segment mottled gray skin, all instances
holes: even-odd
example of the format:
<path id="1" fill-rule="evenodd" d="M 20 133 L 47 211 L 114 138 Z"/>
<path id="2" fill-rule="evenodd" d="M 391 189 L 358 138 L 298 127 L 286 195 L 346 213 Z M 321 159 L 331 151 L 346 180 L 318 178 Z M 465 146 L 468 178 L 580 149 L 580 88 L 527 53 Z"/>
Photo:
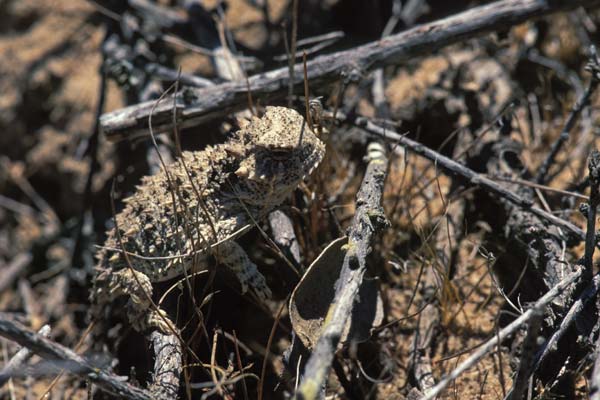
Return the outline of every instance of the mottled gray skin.
<path id="1" fill-rule="evenodd" d="M 157 328 L 166 333 L 173 330 L 173 326 L 163 313 L 150 303 L 147 294 L 152 295 L 152 282 L 161 281 L 206 268 L 205 261 L 209 254 L 214 254 L 219 262 L 232 269 L 239 279 L 244 293 L 248 286 L 262 299 L 269 297 L 270 291 L 262 275 L 234 239 L 283 202 L 305 177 L 313 171 L 324 156 L 325 146 L 310 130 L 301 115 L 294 110 L 282 107 L 267 107 L 265 115 L 260 118 L 254 118 L 225 143 L 208 147 L 202 152 L 184 152 L 182 157 L 156 175 L 144 177 L 136 192 L 124 200 L 126 207 L 115 217 L 122 243 L 118 239 L 116 228 L 109 231 L 105 244 L 99 252 L 93 290 L 91 297 L 95 305 L 91 313 L 97 318 L 106 304 L 121 296 L 128 296 L 127 315 L 134 328 L 140 331 Z M 121 248 L 127 250 L 132 272 Z M 175 204 L 172 194 L 174 186 L 176 195 Z"/>

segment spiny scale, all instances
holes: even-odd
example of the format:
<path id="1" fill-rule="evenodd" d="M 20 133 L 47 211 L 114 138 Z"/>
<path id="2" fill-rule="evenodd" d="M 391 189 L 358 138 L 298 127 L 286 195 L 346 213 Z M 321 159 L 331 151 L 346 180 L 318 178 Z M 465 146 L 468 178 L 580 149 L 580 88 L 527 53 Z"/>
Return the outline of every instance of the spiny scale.
<path id="1" fill-rule="evenodd" d="M 209 251 L 216 252 L 217 259 L 236 273 L 244 291 L 248 285 L 261 298 L 269 297 L 270 292 L 263 277 L 241 248 L 234 241 L 253 221 L 261 219 L 283 202 L 302 180 L 314 170 L 324 156 L 325 147 L 295 110 L 282 107 L 267 107 L 265 115 L 260 118 L 254 118 L 228 141 L 198 152 L 184 152 L 181 158 L 156 175 L 144 177 L 132 196 L 124 200 L 126 207 L 116 218 L 123 247 L 135 272 L 130 270 L 114 228 L 108 232 L 108 238 L 99 253 L 92 296 L 95 305 L 93 313 L 100 313 L 104 305 L 121 296 L 129 296 L 127 311 L 130 322 L 139 330 L 158 328 L 164 331 L 168 328 L 151 308 L 146 296 L 140 292 L 140 281 L 146 292 L 151 292 L 151 283 L 182 275 L 185 270 L 201 268 Z"/>

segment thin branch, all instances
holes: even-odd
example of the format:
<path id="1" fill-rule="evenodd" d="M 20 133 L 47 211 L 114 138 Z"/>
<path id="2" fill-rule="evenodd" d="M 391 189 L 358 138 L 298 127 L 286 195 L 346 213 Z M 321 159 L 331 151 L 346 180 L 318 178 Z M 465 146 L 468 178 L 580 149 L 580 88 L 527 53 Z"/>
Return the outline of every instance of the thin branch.
<path id="1" fill-rule="evenodd" d="M 26 347 L 22 347 L 9 361 L 5 366 L 0 373 L 0 387 L 2 387 L 15 373 L 18 369 L 22 369 L 25 365 L 25 364 L 33 355 L 32 351 Z M 51 329 L 49 325 L 45 325 L 36 333 L 39 335 L 46 338 L 50 336 Z"/>
<path id="2" fill-rule="evenodd" d="M 543 361 L 547 359 L 549 355 L 556 351 L 556 345 L 561 338 L 563 337 L 567 330 L 584 309 L 587 303 L 594 298 L 600 289 L 600 275 L 596 275 L 591 281 L 584 291 L 573 304 L 567 313 L 562 319 L 559 327 L 543 345 L 536 355 L 536 361 L 534 366 L 531 371 L 536 371 Z"/>
<path id="3" fill-rule="evenodd" d="M 64 368 L 84 379 L 88 379 L 106 391 L 115 395 L 134 400 L 151 400 L 153 397 L 146 391 L 124 382 L 122 378 L 96 366 L 91 362 L 70 349 L 52 341 L 28 329 L 19 323 L 11 321 L 0 316 L 0 335 L 21 345 L 28 348 L 33 352 L 41 357 L 53 360 L 59 360 L 61 368 Z"/>
<path id="4" fill-rule="evenodd" d="M 310 358 L 307 362 L 304 375 L 301 384 L 296 393 L 298 399 L 317 399 L 326 380 L 344 329 L 351 315 L 367 268 L 366 257 L 371 251 L 371 241 L 374 234 L 387 223 L 381 203 L 388 162 L 383 146 L 379 143 L 370 143 L 367 150 L 369 162 L 364 178 L 356 198 L 357 208 L 348 235 L 348 243 L 340 275 L 336 283 L 334 299 L 330 307 L 319 338 Z"/>
<path id="5" fill-rule="evenodd" d="M 599 358 L 600 350 L 600 336 L 595 345 L 595 355 L 596 357 L 591 377 L 590 388 L 590 400 L 600 400 L 600 356 Z"/>
<path id="6" fill-rule="evenodd" d="M 537 346 L 537 341 L 543 318 L 543 313 L 539 310 L 532 313 L 529 323 L 527 335 L 523 342 L 519 365 L 511 392 L 505 397 L 509 400 L 519 400 L 523 399 L 524 394 L 527 388 L 530 376 L 535 360 L 535 350 Z"/>
<path id="7" fill-rule="evenodd" d="M 98 72 L 100 76 L 99 94 L 95 112 L 95 118 L 92 132 L 87 142 L 87 147 L 86 152 L 89 156 L 89 170 L 86 179 L 82 206 L 75 232 L 75 242 L 71 256 L 71 265 L 82 265 L 82 256 L 84 249 L 84 234 L 83 229 L 86 219 L 86 215 L 91 208 L 93 195 L 93 188 L 92 188 L 94 177 L 100 167 L 98 160 L 100 127 L 100 117 L 105 107 L 107 87 L 107 75 L 104 70 L 107 54 L 103 51 L 103 61 Z M 104 37 L 103 44 L 105 44 L 111 33 L 109 29 L 107 29 Z"/>
<path id="8" fill-rule="evenodd" d="M 148 389 L 156 399 L 172 399 L 177 398 L 180 384 L 179 379 L 182 369 L 182 349 L 181 344 L 177 336 L 170 334 L 166 335 L 158 331 L 153 331 L 150 336 L 154 349 L 155 358 L 152 383 Z"/>
<path id="9" fill-rule="evenodd" d="M 388 129 L 385 129 L 375 124 L 367 118 L 360 117 L 345 120 L 346 122 L 354 124 L 360 127 L 369 133 L 397 143 L 407 149 L 434 162 L 447 173 L 464 178 L 465 182 L 470 186 L 478 186 L 499 196 L 511 202 L 544 220 L 564 230 L 574 239 L 585 240 L 585 235 L 584 231 L 570 222 L 556 216 L 546 211 L 534 206 L 531 200 L 522 197 L 506 189 L 501 185 L 486 177 L 451 159 L 417 142 Z"/>
<path id="10" fill-rule="evenodd" d="M 535 365 L 531 372 L 535 371 L 548 356 L 556 350 L 556 345 L 566 332 L 576 318 L 583 310 L 588 301 L 594 297 L 598 291 L 600 286 L 600 280 L 597 276 L 592 278 L 593 264 L 593 256 L 596 245 L 596 235 L 595 228 L 596 210 L 600 203 L 600 154 L 597 150 L 593 150 L 588 161 L 590 189 L 590 197 L 589 204 L 587 208 L 587 232 L 585 240 L 584 261 L 584 277 L 591 282 L 582 294 L 575 300 L 567 313 L 562 319 L 559 327 L 545 343 L 537 353 Z"/>
<path id="11" fill-rule="evenodd" d="M 33 255 L 30 253 L 21 253 L 14 257 L 11 262 L 6 265 L 3 264 L 0 268 L 0 293 L 1 293 L 10 287 L 18 277 L 24 274 L 27 270 L 27 268 L 33 259 Z"/>
<path id="12" fill-rule="evenodd" d="M 157 78 L 164 81 L 171 81 L 173 82 L 179 80 L 184 85 L 192 87 L 202 88 L 212 86 L 215 84 L 210 80 L 199 76 L 186 73 L 166 67 L 156 63 L 148 63 L 144 65 L 145 71 Z"/>
<path id="13" fill-rule="evenodd" d="M 340 77 L 351 78 L 359 77 L 366 71 L 373 70 L 386 65 L 399 64 L 419 56 L 430 54 L 436 50 L 463 40 L 518 24 L 527 20 L 560 11 L 574 9 L 579 6 L 591 7 L 600 4 L 600 0 L 563 0 L 549 2 L 545 0 L 504 0 L 468 10 L 441 20 L 419 26 L 381 40 L 365 44 L 351 49 L 317 57 L 308 63 L 308 78 L 314 87 L 321 87 L 338 81 Z M 247 82 L 226 82 L 209 88 L 199 89 L 189 88 L 177 96 L 177 106 L 180 128 L 198 125 L 246 107 Z M 109 138 L 117 139 L 129 136 L 147 135 L 147 118 L 155 102 L 144 102 L 103 115 L 101 122 L 103 130 Z M 263 103 L 285 98 L 290 80 L 290 72 L 288 66 L 250 77 L 249 86 L 255 96 L 264 96 Z M 171 127 L 171 107 L 165 103 L 155 109 L 154 128 L 158 131 L 168 131 Z M 303 66 L 300 62 L 294 66 L 294 85 L 301 83 Z"/>
<path id="14" fill-rule="evenodd" d="M 537 184 L 545 184 L 548 172 L 556 157 L 569 137 L 569 133 L 573 128 L 578 117 L 584 108 L 589 104 L 591 96 L 597 88 L 600 81 L 597 71 L 600 69 L 595 50 L 593 50 L 588 69 L 592 71 L 592 76 L 587 88 L 581 96 L 576 102 L 558 138 L 553 144 L 547 157 L 539 168 L 535 181 Z"/>
<path id="15" fill-rule="evenodd" d="M 525 312 L 484 344 L 475 352 L 459 365 L 449 374 L 441 379 L 439 383 L 431 390 L 426 393 L 420 400 L 429 400 L 433 399 L 443 391 L 450 383 L 461 375 L 465 371 L 473 366 L 482 358 L 489 353 L 500 343 L 519 329 L 536 315 L 545 311 L 546 307 L 566 289 L 576 282 L 582 275 L 583 269 L 579 268 L 564 279 L 533 304 L 531 308 Z"/>
<path id="16" fill-rule="evenodd" d="M 329 33 L 328 33 L 307 38 L 297 41 L 296 46 L 299 47 L 317 42 L 317 44 L 305 50 L 307 55 L 315 53 L 333 44 L 338 40 L 344 37 L 344 31 L 334 31 Z M 291 56 L 287 53 L 272 57 L 274 61 L 282 62 L 288 60 Z M 302 56 L 297 54 L 296 54 L 295 60 Z"/>
<path id="17" fill-rule="evenodd" d="M 589 280 L 592 276 L 593 266 L 593 256 L 596 244 L 596 235 L 595 228 L 597 208 L 600 204 L 600 152 L 594 149 L 590 154 L 588 163 L 590 184 L 590 194 L 589 205 L 587 213 L 587 232 L 585 241 L 584 264 L 586 271 L 586 276 Z"/>

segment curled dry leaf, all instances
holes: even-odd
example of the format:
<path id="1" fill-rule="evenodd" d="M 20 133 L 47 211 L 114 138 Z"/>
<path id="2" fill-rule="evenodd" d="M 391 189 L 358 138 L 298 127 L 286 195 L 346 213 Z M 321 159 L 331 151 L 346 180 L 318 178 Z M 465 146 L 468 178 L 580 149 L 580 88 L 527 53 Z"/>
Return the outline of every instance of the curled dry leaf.
<path id="1" fill-rule="evenodd" d="M 292 293 L 289 308 L 291 322 L 295 332 L 306 348 L 312 349 L 318 340 L 327 315 L 334 303 L 336 282 L 339 276 L 345 254 L 346 237 L 342 237 L 331 242 L 314 261 Z M 350 340 L 357 342 L 365 342 L 370 336 L 371 330 L 381 324 L 383 320 L 383 303 L 379 291 L 377 279 L 365 279 L 359 293 L 359 302 L 355 304 L 351 317 L 345 329 L 340 343 L 344 344 Z"/>

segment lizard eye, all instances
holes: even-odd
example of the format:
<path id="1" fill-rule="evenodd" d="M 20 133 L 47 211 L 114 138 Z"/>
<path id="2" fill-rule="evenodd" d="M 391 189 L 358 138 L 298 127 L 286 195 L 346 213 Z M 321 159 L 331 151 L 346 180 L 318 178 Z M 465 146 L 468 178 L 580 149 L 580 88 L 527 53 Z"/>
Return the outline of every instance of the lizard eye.
<path id="1" fill-rule="evenodd" d="M 270 149 L 271 154 L 274 159 L 279 161 L 283 161 L 287 159 L 292 155 L 293 149 L 281 148 Z"/>

